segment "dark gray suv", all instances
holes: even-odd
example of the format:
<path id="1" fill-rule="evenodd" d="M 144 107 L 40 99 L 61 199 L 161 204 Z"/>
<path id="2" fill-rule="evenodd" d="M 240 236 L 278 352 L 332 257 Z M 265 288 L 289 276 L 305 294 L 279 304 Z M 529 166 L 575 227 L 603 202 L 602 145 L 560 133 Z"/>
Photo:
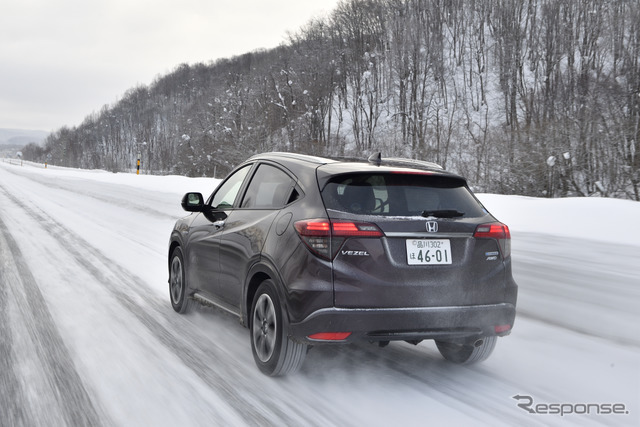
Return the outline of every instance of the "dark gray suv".
<path id="1" fill-rule="evenodd" d="M 396 339 L 416 344 L 425 339 L 434 339 L 441 354 L 448 360 L 462 364 L 482 361 L 491 354 L 498 336 L 509 335 L 514 322 L 517 290 L 511 271 L 509 227 L 497 221 L 472 194 L 464 178 L 445 171 L 436 164 L 406 159 L 373 157 L 363 161 L 348 159 L 336 160 L 286 153 L 255 155 L 236 168 L 205 201 L 200 193 L 186 193 L 181 206 L 193 214 L 178 220 L 171 234 L 168 259 L 170 298 L 174 310 L 184 314 L 194 302 L 216 306 L 236 315 L 249 328 L 254 359 L 262 372 L 274 376 L 294 372 L 300 367 L 310 346 L 329 343 L 374 342 L 383 346 Z"/>

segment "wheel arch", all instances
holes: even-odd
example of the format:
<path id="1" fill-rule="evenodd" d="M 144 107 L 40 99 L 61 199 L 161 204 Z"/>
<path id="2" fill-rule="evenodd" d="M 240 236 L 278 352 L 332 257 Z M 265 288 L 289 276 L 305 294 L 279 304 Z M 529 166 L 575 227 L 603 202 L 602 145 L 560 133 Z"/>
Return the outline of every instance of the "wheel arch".
<path id="1" fill-rule="evenodd" d="M 282 280 L 276 269 L 269 263 L 263 260 L 253 265 L 248 274 L 245 286 L 243 301 L 241 309 L 242 313 L 241 321 L 244 326 L 250 327 L 250 313 L 254 297 L 261 283 L 267 280 L 272 280 L 275 285 L 276 291 L 281 302 L 281 306 L 283 310 L 283 315 L 286 315 L 288 320 L 288 305 Z"/>
<path id="2" fill-rule="evenodd" d="M 171 256 L 176 247 L 181 247 L 181 246 L 180 242 L 174 239 L 173 238 L 170 242 L 167 258 L 167 266 L 169 270 L 171 267 Z M 183 249 L 183 258 L 185 254 Z"/>

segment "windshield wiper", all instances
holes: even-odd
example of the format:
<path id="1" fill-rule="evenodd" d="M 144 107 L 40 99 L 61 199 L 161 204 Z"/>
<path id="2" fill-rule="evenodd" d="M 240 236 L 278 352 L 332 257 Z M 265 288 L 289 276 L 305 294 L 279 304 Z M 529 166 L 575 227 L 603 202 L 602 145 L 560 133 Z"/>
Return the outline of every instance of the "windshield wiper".
<path id="1" fill-rule="evenodd" d="M 450 218 L 462 217 L 465 213 L 456 210 L 450 209 L 448 210 L 424 210 L 421 216 L 426 217 Z"/>

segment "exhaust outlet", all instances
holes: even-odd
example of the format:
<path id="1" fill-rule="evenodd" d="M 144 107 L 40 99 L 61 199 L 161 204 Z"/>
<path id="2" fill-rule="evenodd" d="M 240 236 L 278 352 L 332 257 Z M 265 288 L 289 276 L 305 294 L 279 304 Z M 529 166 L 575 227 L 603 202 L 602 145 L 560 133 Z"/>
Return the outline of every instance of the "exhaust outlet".
<path id="1" fill-rule="evenodd" d="M 476 348 L 482 345 L 483 343 L 483 339 L 479 339 L 474 342 L 474 347 L 476 347 Z"/>

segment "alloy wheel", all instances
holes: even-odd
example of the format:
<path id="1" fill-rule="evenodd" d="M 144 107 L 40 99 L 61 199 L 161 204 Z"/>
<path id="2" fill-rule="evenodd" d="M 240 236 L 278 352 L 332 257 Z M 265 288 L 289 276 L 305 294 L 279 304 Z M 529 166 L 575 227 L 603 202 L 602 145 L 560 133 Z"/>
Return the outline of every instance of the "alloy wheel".
<path id="1" fill-rule="evenodd" d="M 275 309 L 272 299 L 266 294 L 261 294 L 255 306 L 253 317 L 253 340 L 256 353 L 261 362 L 265 362 L 269 361 L 275 349 L 277 336 L 277 322 Z"/>
<path id="2" fill-rule="evenodd" d="M 183 291 L 183 275 L 182 262 L 178 256 L 174 256 L 171 263 L 170 288 L 172 302 L 177 305 L 180 301 Z"/>

